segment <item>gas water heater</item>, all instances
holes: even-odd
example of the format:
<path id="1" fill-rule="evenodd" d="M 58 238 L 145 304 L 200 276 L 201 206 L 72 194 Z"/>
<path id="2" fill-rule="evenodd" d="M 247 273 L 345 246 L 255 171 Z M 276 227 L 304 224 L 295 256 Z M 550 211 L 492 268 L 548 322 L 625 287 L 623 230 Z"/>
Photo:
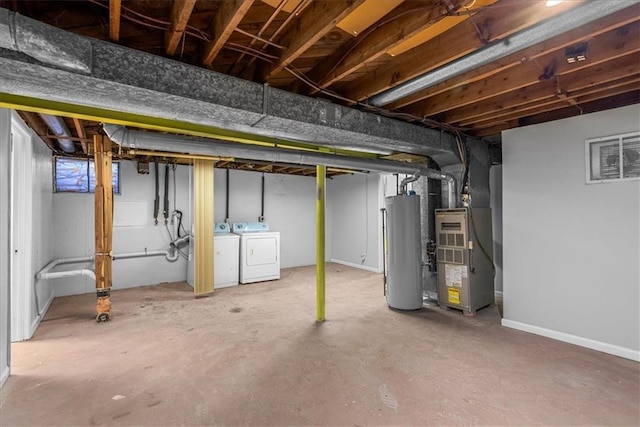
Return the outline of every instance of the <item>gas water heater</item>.
<path id="1" fill-rule="evenodd" d="M 385 249 L 387 265 L 386 284 L 386 296 L 389 307 L 402 310 L 416 310 L 423 307 L 421 249 L 420 197 L 414 194 L 404 194 L 396 196 L 386 197 L 385 201 L 386 219 L 386 230 L 387 244 Z"/>
<path id="2" fill-rule="evenodd" d="M 457 208 L 455 209 L 436 209 L 437 258 L 438 294 L 440 306 L 460 309 L 467 315 L 474 315 L 477 310 L 494 302 L 494 286 L 493 277 L 491 209 L 485 208 Z"/>

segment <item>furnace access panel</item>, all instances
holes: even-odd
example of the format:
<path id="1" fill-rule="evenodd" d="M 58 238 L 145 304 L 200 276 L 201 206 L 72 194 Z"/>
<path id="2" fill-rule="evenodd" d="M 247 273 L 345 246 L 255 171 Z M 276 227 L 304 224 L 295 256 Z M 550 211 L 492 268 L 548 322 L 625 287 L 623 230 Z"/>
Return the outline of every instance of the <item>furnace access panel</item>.
<path id="1" fill-rule="evenodd" d="M 494 271 L 492 257 L 492 243 L 491 210 L 487 208 L 459 208 L 455 209 L 436 209 L 437 263 L 438 297 L 441 306 L 461 309 L 467 315 L 474 315 L 477 310 L 494 302 Z"/>

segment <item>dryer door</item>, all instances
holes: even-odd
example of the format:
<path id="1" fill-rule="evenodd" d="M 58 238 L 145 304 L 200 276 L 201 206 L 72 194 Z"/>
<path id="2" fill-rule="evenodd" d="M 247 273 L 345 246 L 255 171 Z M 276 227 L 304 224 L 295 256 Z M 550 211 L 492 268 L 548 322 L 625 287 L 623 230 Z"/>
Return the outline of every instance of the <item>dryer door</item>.
<path id="1" fill-rule="evenodd" d="M 277 263 L 278 251 L 278 245 L 277 238 L 273 236 L 252 236 L 246 240 L 245 253 L 247 265 L 252 266 L 268 265 Z"/>

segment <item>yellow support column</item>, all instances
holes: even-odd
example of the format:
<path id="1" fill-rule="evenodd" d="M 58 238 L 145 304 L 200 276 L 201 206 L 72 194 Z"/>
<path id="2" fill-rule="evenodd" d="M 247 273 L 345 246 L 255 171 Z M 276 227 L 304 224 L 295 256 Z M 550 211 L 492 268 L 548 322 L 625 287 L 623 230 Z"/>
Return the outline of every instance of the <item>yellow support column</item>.
<path id="1" fill-rule="evenodd" d="M 214 166 L 215 162 L 211 160 L 195 159 L 194 164 L 194 237 L 195 241 L 194 292 L 196 297 L 208 296 L 214 292 Z"/>
<path id="2" fill-rule="evenodd" d="M 317 190 L 316 213 L 316 294 L 317 301 L 316 322 L 325 322 L 325 204 L 326 192 L 325 188 L 326 178 L 326 166 L 322 165 L 316 166 Z"/>

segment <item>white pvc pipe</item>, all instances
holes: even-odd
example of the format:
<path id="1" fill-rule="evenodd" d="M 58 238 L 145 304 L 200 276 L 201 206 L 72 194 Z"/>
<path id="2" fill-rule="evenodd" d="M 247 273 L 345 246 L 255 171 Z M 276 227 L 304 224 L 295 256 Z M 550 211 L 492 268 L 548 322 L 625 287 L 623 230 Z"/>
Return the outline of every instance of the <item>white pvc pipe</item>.
<path id="1" fill-rule="evenodd" d="M 95 259 L 92 255 L 87 257 L 63 258 L 55 259 L 50 262 L 36 274 L 36 279 L 41 280 L 46 280 L 58 278 L 71 277 L 84 275 L 95 280 L 95 272 L 90 269 L 80 269 L 57 272 L 50 271 L 60 265 L 81 263 L 86 262 L 90 262 Z M 112 256 L 112 260 L 128 259 L 159 256 L 164 256 L 168 262 L 173 262 L 177 261 L 179 254 L 177 250 L 172 253 L 167 250 L 139 252 L 121 254 Z"/>
<path id="2" fill-rule="evenodd" d="M 36 279 L 47 279 L 50 271 L 51 270 L 59 265 L 69 264 L 73 264 L 85 262 L 89 262 L 93 261 L 94 257 L 92 255 L 87 257 L 63 258 L 55 259 L 50 262 L 36 274 Z"/>
<path id="3" fill-rule="evenodd" d="M 77 270 L 72 270 L 56 272 L 49 272 L 42 275 L 39 279 L 52 279 L 70 277 L 79 276 L 83 275 L 89 277 L 95 281 L 95 271 L 88 269 L 79 269 Z"/>

